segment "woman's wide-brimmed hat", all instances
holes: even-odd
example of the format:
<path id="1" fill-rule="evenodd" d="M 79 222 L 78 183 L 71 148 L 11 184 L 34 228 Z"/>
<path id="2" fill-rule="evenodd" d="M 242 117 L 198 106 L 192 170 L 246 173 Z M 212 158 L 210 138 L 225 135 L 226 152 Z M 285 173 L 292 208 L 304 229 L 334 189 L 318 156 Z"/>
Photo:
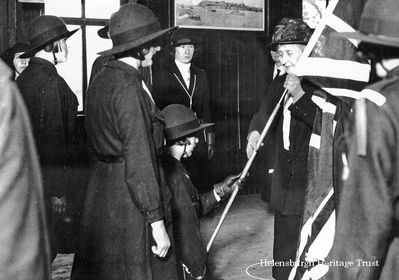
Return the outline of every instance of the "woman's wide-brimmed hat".
<path id="1" fill-rule="evenodd" d="M 101 38 L 106 39 L 110 39 L 109 34 L 108 36 L 109 32 L 109 21 L 107 21 L 104 27 L 103 27 L 97 31 L 98 36 Z"/>
<path id="2" fill-rule="evenodd" d="M 165 128 L 164 130 L 166 139 L 169 141 L 177 140 L 178 139 L 190 135 L 207 127 L 215 125 L 212 123 L 202 123 L 202 125 L 194 112 L 187 107 L 183 105 L 179 104 L 173 104 L 166 107 L 162 110 L 162 114 L 164 118 L 165 122 Z"/>
<path id="3" fill-rule="evenodd" d="M 271 51 L 276 51 L 278 45 L 295 44 L 299 44 L 306 45 L 310 38 L 312 33 L 312 29 L 301 19 L 297 19 L 283 18 L 275 28 L 274 33 L 272 37 L 272 42 L 267 46 Z"/>
<path id="4" fill-rule="evenodd" d="M 101 55 L 114 55 L 135 48 L 159 37 L 174 28 L 161 29 L 158 19 L 149 8 L 143 5 L 134 3 L 129 3 L 120 7 L 120 9 L 111 16 L 109 23 L 109 29 L 110 37 L 113 43 L 113 47 L 111 49 L 98 53 Z"/>
<path id="5" fill-rule="evenodd" d="M 29 42 L 31 46 L 30 50 L 26 52 L 19 57 L 26 58 L 31 57 L 37 52 L 42 49 L 46 46 L 54 42 L 63 38 L 68 38 L 74 34 L 80 28 L 70 31 L 67 29 L 66 25 L 62 19 L 56 16 L 48 15 L 42 15 L 33 19 L 29 26 L 28 32 Z"/>
<path id="6" fill-rule="evenodd" d="M 24 42 L 19 42 L 17 43 L 11 47 L 5 50 L 0 56 L 7 64 L 10 68 L 14 69 L 13 61 L 15 56 L 15 54 L 28 51 L 29 49 L 30 51 L 30 46 L 28 43 Z"/>
<path id="7" fill-rule="evenodd" d="M 338 34 L 338 36 L 360 40 L 368 43 L 393 47 L 399 47 L 399 0 L 369 0 L 365 5 L 360 19 L 359 30 L 356 32 L 342 32 Z"/>

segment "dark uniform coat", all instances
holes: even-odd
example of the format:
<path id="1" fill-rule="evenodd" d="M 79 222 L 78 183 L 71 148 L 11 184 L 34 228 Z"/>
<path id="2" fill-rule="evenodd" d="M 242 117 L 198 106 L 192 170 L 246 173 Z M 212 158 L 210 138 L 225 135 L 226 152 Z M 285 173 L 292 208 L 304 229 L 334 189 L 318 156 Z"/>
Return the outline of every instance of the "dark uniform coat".
<path id="1" fill-rule="evenodd" d="M 75 256 L 72 274 L 72 279 L 115 280 L 131 279 L 150 280 L 154 279 L 171 280 L 177 279 L 175 259 L 172 246 L 166 259 L 156 258 L 150 249 L 154 244 L 150 223 L 163 219 L 166 226 L 171 223 L 170 204 L 171 194 L 163 179 L 158 160 L 158 149 L 163 142 L 163 125 L 157 116 L 158 110 L 147 92 L 143 89 L 141 76 L 135 68 L 121 61 L 111 60 L 97 76 L 88 91 L 86 128 L 96 161 L 92 170 L 85 205 L 78 251 Z M 173 232 L 168 232 L 172 242 Z"/>
<path id="2" fill-rule="evenodd" d="M 357 154 L 357 142 L 355 137 L 351 142 L 349 153 L 349 176 L 342 189 L 339 204 L 335 237 L 333 247 L 328 261 L 338 260 L 353 265 L 348 267 L 340 266 L 331 267 L 327 279 L 352 279 L 373 280 L 382 279 L 386 280 L 397 279 L 399 274 L 399 165 L 399 149 L 398 145 L 399 139 L 399 66 L 391 71 L 386 79 L 369 87 L 383 104 L 377 104 L 371 101 L 367 100 L 367 156 L 361 156 Z"/>
<path id="3" fill-rule="evenodd" d="M 171 62 L 169 67 L 158 72 L 154 71 L 154 81 L 153 85 L 154 95 L 154 99 L 157 105 L 161 110 L 168 105 L 173 104 L 181 104 L 186 106 L 193 110 L 201 122 L 211 122 L 210 97 L 207 76 L 205 71 L 191 63 L 190 72 L 190 84 L 188 89 L 175 62 Z M 206 132 L 211 132 L 212 128 L 208 128 L 204 131 L 198 132 L 199 143 L 196 148 L 196 152 L 192 157 L 183 160 L 188 171 L 195 186 L 202 191 L 206 191 L 209 184 L 203 178 L 210 175 L 212 170 L 208 167 L 210 163 L 208 160 L 208 149 L 206 141 Z M 192 96 L 192 103 L 190 104 L 190 96 Z M 204 167 L 200 170 L 198 166 Z"/>
<path id="4" fill-rule="evenodd" d="M 271 199 L 271 204 L 274 210 L 283 215 L 302 215 L 307 175 L 307 165 L 309 142 L 312 131 L 314 118 L 316 110 L 316 106 L 310 99 L 315 88 L 308 84 L 302 82 L 302 86 L 305 93 L 297 102 L 289 107 L 291 113 L 290 136 L 289 134 L 290 146 L 289 151 L 285 150 L 283 144 L 283 137 L 282 130 L 283 120 L 282 107 L 279 111 L 266 138 L 273 137 L 275 142 L 275 147 L 265 147 L 265 149 L 275 149 L 274 171 L 272 180 Z M 256 131 L 261 133 L 270 115 L 284 91 L 283 84 L 286 78 L 286 74 L 272 81 L 269 88 L 267 97 L 258 111 L 251 120 L 249 132 Z"/>
<path id="5" fill-rule="evenodd" d="M 272 176 L 271 195 L 271 206 L 275 211 L 274 242 L 273 257 L 275 261 L 284 261 L 295 260 L 297 245 L 299 234 L 301 217 L 303 212 L 307 178 L 307 164 L 308 158 L 309 142 L 312 131 L 316 110 L 316 106 L 311 99 L 315 87 L 303 81 L 301 85 L 305 93 L 300 99 L 289 107 L 291 114 L 289 142 L 290 140 L 290 146 L 288 151 L 284 149 L 283 138 L 283 105 L 279 110 L 266 138 L 267 143 L 274 143 L 274 146 L 266 147 L 266 155 L 274 154 L 274 171 Z M 257 131 L 261 134 L 268 119 L 284 91 L 283 85 L 287 75 L 285 74 L 272 81 L 269 87 L 267 97 L 262 104 L 259 110 L 254 116 L 250 123 L 249 134 L 253 131 Z M 287 279 L 291 269 L 291 266 L 273 266 L 273 277 L 277 279 Z M 267 149 L 274 149 L 274 153 L 267 152 Z M 272 137 L 272 141 L 268 140 L 267 137 Z"/>
<path id="6" fill-rule="evenodd" d="M 48 61 L 41 58 L 34 57 L 30 59 L 29 66 L 25 69 L 17 79 L 17 83 L 20 89 L 28 111 L 32 125 L 34 137 L 40 161 L 43 178 L 43 184 L 45 196 L 45 203 L 49 226 L 55 221 L 52 217 L 51 202 L 51 197 L 65 197 L 73 175 L 68 167 L 73 166 L 77 156 L 74 152 L 73 137 L 77 115 L 78 102 L 76 97 L 65 81 L 58 73 L 54 65 Z M 52 253 L 54 258 L 56 253 L 56 249 L 54 232 L 51 232 Z"/>
<path id="7" fill-rule="evenodd" d="M 89 80 L 89 84 L 90 86 L 96 76 L 103 70 L 108 61 L 109 61 L 114 57 L 111 55 L 101 55 L 96 58 L 93 63 Z"/>
<path id="8" fill-rule="evenodd" d="M 178 261 L 184 264 L 194 277 L 203 276 L 205 271 L 207 258 L 206 245 L 200 231 L 200 224 L 199 217 L 206 214 L 217 206 L 218 202 L 214 194 L 214 190 L 200 195 L 195 187 L 194 187 L 186 170 L 181 162 L 169 155 L 163 157 L 163 164 L 168 185 L 172 193 L 172 206 L 173 226 L 176 248 L 176 253 Z M 181 279 L 184 279 L 181 274 Z"/>
<path id="9" fill-rule="evenodd" d="M 27 112 L 16 86 L 11 80 L 11 72 L 0 60 L 0 182 L 0 278 L 6 280 L 47 280 L 51 278 L 49 246 L 44 207 L 43 194 L 40 170 L 33 137 Z"/>
<path id="10" fill-rule="evenodd" d="M 65 168 L 70 162 L 71 141 L 73 136 L 75 122 L 77 115 L 78 100 L 65 81 L 58 73 L 54 65 L 43 59 L 34 57 L 30 59 L 29 66 L 24 70 L 18 78 L 17 82 L 29 113 L 32 124 L 35 139 L 43 171 L 44 188 L 47 195 L 60 197 L 64 196 L 68 186 L 68 182 L 65 177 Z"/>
<path id="11" fill-rule="evenodd" d="M 157 105 L 161 110 L 168 105 L 173 104 L 182 104 L 194 111 L 199 119 L 204 122 L 209 122 L 211 121 L 209 89 L 207 77 L 205 71 L 191 63 L 190 72 L 190 85 L 188 89 L 179 70 L 174 61 L 165 71 L 155 72 L 154 77 L 154 99 Z M 192 104 L 190 104 L 190 96 L 192 96 Z"/>

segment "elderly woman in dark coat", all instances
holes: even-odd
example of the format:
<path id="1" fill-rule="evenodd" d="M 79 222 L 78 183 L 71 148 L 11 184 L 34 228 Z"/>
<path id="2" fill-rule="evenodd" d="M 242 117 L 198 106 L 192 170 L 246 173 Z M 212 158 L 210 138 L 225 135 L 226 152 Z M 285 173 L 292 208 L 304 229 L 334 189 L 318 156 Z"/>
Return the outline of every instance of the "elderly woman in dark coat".
<path id="1" fill-rule="evenodd" d="M 171 195 L 164 181 L 158 159 L 158 150 L 163 142 L 163 126 L 158 115 L 158 110 L 139 72 L 139 68 L 151 65 L 153 56 L 159 49 L 154 41 L 158 37 L 167 33 L 168 29 L 162 31 L 155 16 L 147 7 L 131 3 L 122 6 L 110 19 L 110 35 L 113 42 L 113 48 L 100 54 L 115 56 L 94 79 L 87 93 L 87 117 L 86 121 L 87 131 L 93 150 L 95 161 L 90 180 L 85 204 L 78 250 L 73 264 L 72 279 L 120 280 L 127 279 L 177 279 L 176 263 L 169 236 L 173 236 L 166 230 L 171 227 L 170 201 Z"/>

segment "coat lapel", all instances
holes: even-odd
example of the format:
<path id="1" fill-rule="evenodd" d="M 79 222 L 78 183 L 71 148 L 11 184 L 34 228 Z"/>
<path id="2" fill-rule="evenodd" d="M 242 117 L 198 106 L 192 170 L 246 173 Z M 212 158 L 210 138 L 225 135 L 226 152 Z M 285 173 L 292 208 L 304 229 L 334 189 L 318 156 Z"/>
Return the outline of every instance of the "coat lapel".
<path id="1" fill-rule="evenodd" d="M 176 79 L 177 83 L 186 91 L 190 90 L 188 89 L 184 80 L 179 70 L 174 62 L 172 64 L 172 72 L 174 77 L 172 78 Z M 190 87 L 191 85 L 191 73 L 190 75 Z"/>
<path id="2" fill-rule="evenodd" d="M 190 94 L 194 95 L 194 92 L 196 84 L 196 74 L 194 69 L 191 64 L 190 69 L 190 79 L 189 90 Z"/>

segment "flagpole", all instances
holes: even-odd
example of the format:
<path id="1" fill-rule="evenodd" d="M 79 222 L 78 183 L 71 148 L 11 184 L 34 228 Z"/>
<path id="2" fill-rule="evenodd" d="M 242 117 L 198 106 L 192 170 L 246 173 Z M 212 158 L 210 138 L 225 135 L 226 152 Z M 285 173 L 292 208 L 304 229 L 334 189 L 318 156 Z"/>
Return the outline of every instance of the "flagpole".
<path id="1" fill-rule="evenodd" d="M 240 186 L 246 177 L 249 170 L 256 156 L 258 151 L 262 144 L 264 139 L 268 132 L 272 123 L 274 120 L 287 92 L 286 88 L 277 104 L 273 110 L 264 128 L 256 145 L 252 155 L 248 160 L 242 172 L 240 177 L 235 184 L 233 193 L 231 195 L 222 214 L 216 227 L 208 243 L 206 249 L 208 253 L 211 247 L 222 224 L 236 196 L 239 190 Z"/>
<path id="2" fill-rule="evenodd" d="M 282 95 L 280 99 L 269 118 L 263 130 L 252 155 L 247 162 L 242 172 L 240 177 L 237 182 L 234 190 L 225 208 L 213 233 L 207 245 L 207 252 L 209 252 L 219 230 L 238 192 L 240 184 L 242 183 L 247 174 L 249 169 L 252 164 L 257 153 L 281 105 L 283 99 L 287 92 L 287 88 Z M 337 5 L 339 0 L 332 0 L 327 7 L 325 16 L 323 16 L 320 22 L 317 26 L 305 48 L 297 64 L 300 64 L 301 60 L 308 57 L 315 46 L 321 35 L 321 34 L 334 10 Z"/>

